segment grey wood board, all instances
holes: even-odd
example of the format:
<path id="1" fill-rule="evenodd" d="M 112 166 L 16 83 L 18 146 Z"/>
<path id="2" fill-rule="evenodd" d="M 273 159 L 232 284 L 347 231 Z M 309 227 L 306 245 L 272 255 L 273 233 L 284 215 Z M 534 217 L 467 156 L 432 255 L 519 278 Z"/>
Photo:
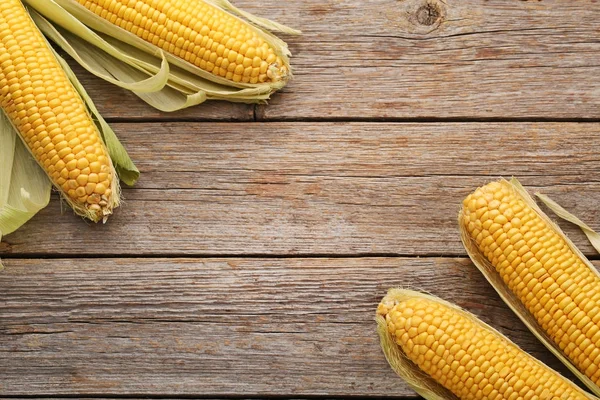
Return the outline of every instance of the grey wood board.
<path id="1" fill-rule="evenodd" d="M 0 393 L 7 395 L 104 395 L 235 396 L 254 395 L 409 396 L 413 393 L 389 368 L 379 348 L 374 319 L 376 305 L 390 287 L 408 287 L 438 295 L 471 311 L 500 330 L 526 350 L 563 372 L 563 368 L 526 329 L 503 303 L 468 259 L 457 258 L 221 259 L 97 259 L 5 260 L 6 268 L 0 275 Z"/>
<path id="2" fill-rule="evenodd" d="M 0 244 L 0 257 L 27 255 L 217 255 L 385 254 L 402 255 L 465 255 L 457 231 L 456 216 L 463 198 L 477 187 L 502 176 L 518 176 L 529 189 L 545 192 L 593 227 L 599 228 L 598 202 L 600 187 L 597 176 L 600 158 L 591 143 L 598 140 L 599 124 L 557 123 L 440 123 L 424 124 L 378 123 L 138 123 L 113 125 L 142 171 L 140 182 L 135 189 L 124 189 L 125 203 L 105 225 L 86 223 L 66 209 L 62 216 L 58 199 L 16 233 L 6 236 Z M 576 228 L 563 223 L 568 233 L 587 254 L 596 254 Z"/>

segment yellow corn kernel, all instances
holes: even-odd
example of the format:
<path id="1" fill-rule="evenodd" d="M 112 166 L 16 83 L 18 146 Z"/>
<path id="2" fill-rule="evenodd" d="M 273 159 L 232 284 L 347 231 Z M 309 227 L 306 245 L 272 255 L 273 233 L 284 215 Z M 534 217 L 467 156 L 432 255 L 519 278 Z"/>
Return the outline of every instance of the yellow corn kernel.
<path id="1" fill-rule="evenodd" d="M 20 0 L 1 0 L 0 6 L 0 105 L 16 128 L 31 152 L 50 177 L 54 185 L 61 190 L 77 212 L 96 221 L 111 213 L 114 202 L 110 198 L 106 207 L 99 210 L 89 208 L 87 201 L 80 201 L 80 197 L 85 193 L 85 185 L 79 185 L 77 179 L 80 171 L 78 167 L 86 164 L 85 159 L 88 151 L 104 156 L 104 165 L 107 171 L 111 171 L 110 161 L 96 127 L 87 112 L 84 103 L 64 72 L 42 35 L 34 24 Z M 88 150 L 78 149 L 81 137 L 86 137 L 88 142 Z M 114 178 L 111 172 L 108 179 L 111 183 Z M 76 147 L 77 153 L 71 147 Z"/>
<path id="2" fill-rule="evenodd" d="M 461 222 L 469 235 L 482 253 L 492 264 L 508 287 L 528 309 L 548 335 L 579 370 L 596 383 L 600 384 L 600 337 L 595 336 L 600 327 L 600 318 L 594 320 L 600 305 L 600 279 L 578 255 L 574 253 L 564 239 L 532 209 L 507 181 L 500 181 L 491 183 L 477 190 L 466 198 L 463 203 Z M 488 224 L 492 214 L 482 211 L 493 209 L 498 212 L 493 219 L 500 225 L 491 242 L 480 238 L 488 236 L 493 225 Z M 497 246 L 503 249 L 506 262 L 499 262 L 494 257 L 494 250 Z M 476 233 L 475 225 L 480 227 Z"/>
<path id="3" fill-rule="evenodd" d="M 378 314 L 384 317 L 388 332 L 407 358 L 433 379 L 461 399 L 501 400 L 506 399 L 549 399 L 555 397 L 576 400 L 589 399 L 581 389 L 523 351 L 514 344 L 477 319 L 432 298 L 414 297 L 391 303 L 385 299 L 378 307 Z"/>
<path id="4" fill-rule="evenodd" d="M 227 71 L 233 71 L 238 66 L 242 66 L 242 71 L 234 75 L 230 80 L 237 82 L 251 80 L 243 76 L 257 77 L 266 72 L 266 67 L 261 68 L 263 61 L 271 67 L 271 75 L 265 81 L 277 82 L 288 77 L 288 69 L 272 47 L 261 36 L 253 26 L 202 0 L 132 0 L 128 1 L 116 0 L 75 0 L 80 4 L 92 12 L 111 23 L 170 53 L 175 55 L 216 76 L 227 76 Z M 229 63 L 224 73 L 219 67 L 218 58 L 226 58 Z M 251 72 L 242 76 L 242 72 L 251 66 Z"/>

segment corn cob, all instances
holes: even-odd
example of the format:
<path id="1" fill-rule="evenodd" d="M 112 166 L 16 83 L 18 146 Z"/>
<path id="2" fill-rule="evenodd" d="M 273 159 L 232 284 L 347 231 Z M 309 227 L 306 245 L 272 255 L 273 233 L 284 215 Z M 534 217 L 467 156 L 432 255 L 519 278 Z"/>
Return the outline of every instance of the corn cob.
<path id="1" fill-rule="evenodd" d="M 525 200 L 507 181 L 493 182 L 477 190 L 465 199 L 459 220 L 469 238 L 497 272 L 510 291 L 517 297 L 547 335 L 578 370 L 596 384 L 600 384 L 600 277 L 570 246 L 565 239 L 543 218 Z"/>
<path id="2" fill-rule="evenodd" d="M 258 33 L 257 29 L 213 5 L 200 0 L 76 0 L 79 4 L 107 21 L 208 72 L 231 81 L 252 84 L 280 81 L 286 79 L 290 71 L 276 51 Z"/>
<path id="3" fill-rule="evenodd" d="M 401 354 L 408 359 L 438 384 L 444 387 L 460 399 L 487 399 L 491 400 L 510 399 L 590 399 L 587 394 L 557 373 L 523 351 L 506 338 L 478 319 L 454 306 L 433 297 L 410 291 L 392 290 L 380 304 L 376 313 L 386 319 L 382 324 L 387 333 L 401 350 Z M 445 396 L 438 396 L 434 398 L 449 398 Z M 394 364 L 397 360 L 391 360 L 390 364 Z M 416 374 L 408 374 L 409 379 Z"/>
<path id="4" fill-rule="evenodd" d="M 110 214 L 117 204 L 116 185 L 111 162 L 99 134 L 80 97 L 65 74 L 41 33 L 35 26 L 20 0 L 3 0 L 0 4 L 0 105 L 35 158 L 77 213 L 98 221 Z"/>

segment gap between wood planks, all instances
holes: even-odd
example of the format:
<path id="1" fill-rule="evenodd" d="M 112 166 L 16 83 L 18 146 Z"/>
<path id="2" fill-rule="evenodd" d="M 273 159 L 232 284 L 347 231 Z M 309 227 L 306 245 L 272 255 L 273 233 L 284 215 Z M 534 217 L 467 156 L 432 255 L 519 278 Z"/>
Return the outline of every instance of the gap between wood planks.
<path id="1" fill-rule="evenodd" d="M 23 260 L 30 260 L 34 259 L 45 260 L 76 259 L 94 258 L 95 259 L 111 259 L 115 258 L 130 259 L 146 258 L 151 259 L 161 259 L 165 258 L 176 259 L 212 258 L 235 259 L 241 258 L 254 259 L 347 259 L 374 258 L 401 258 L 416 259 L 439 258 L 469 259 L 465 256 L 458 256 L 454 254 L 413 254 L 379 253 L 317 254 L 250 254 L 246 255 L 242 254 L 205 254 L 189 255 L 177 253 L 169 254 L 144 254 L 143 256 L 132 254 L 113 254 L 83 253 L 75 255 L 64 254 L 60 253 L 56 254 L 39 254 L 31 253 L 29 254 L 8 254 L 0 256 L 4 259 Z M 596 260 L 600 260 L 600 255 L 587 255 L 586 258 L 592 261 Z"/>
<path id="2" fill-rule="evenodd" d="M 233 120 L 213 118 L 197 117 L 199 118 L 170 116 L 166 114 L 158 118 L 151 118 L 111 117 L 105 118 L 108 123 L 193 123 L 205 122 L 226 123 L 235 123 L 244 124 L 256 122 L 261 123 L 281 123 L 285 122 L 290 123 L 296 122 L 319 123 L 351 123 L 355 122 L 370 123 L 478 123 L 600 123 L 600 118 L 573 118 L 545 117 L 480 117 L 482 118 L 463 116 L 465 117 L 421 117 L 409 118 L 387 117 L 335 117 L 335 116 L 324 118 L 319 117 L 271 118 L 265 118 L 262 114 L 263 107 L 259 105 L 253 105 L 253 117 L 249 120 Z"/>
<path id="3" fill-rule="evenodd" d="M 330 400 L 338 398 L 340 396 L 302 396 L 268 395 L 259 396 L 255 395 L 236 396 L 238 395 L 228 396 L 224 395 L 218 396 L 191 396 L 179 395 L 175 396 L 163 395 L 145 395 L 141 396 L 133 395 L 108 396 L 100 394 L 101 395 L 92 395 L 80 396 L 76 395 L 42 396 L 28 396 L 24 395 L 14 396 L 0 396 L 0 399 L 12 399 L 16 400 L 35 399 L 39 400 L 50 399 L 54 400 L 71 399 L 88 400 L 86 399 L 103 400 L 115 400 L 119 399 L 138 400 L 152 399 L 153 400 L 175 400 L 179 399 L 186 400 L 190 399 L 205 400 L 298 400 Z M 419 400 L 423 398 L 416 396 L 386 396 L 384 400 Z M 381 397 L 361 396 L 351 396 L 342 396 L 346 399 L 357 400 L 371 400 L 380 398 Z"/>
<path id="4" fill-rule="evenodd" d="M 301 253 L 295 254 L 270 254 L 266 253 L 260 254 L 204 254 L 200 253 L 194 256 L 179 253 L 165 254 L 145 254 L 142 256 L 133 254 L 105 253 L 107 254 L 89 253 L 79 253 L 76 255 L 59 253 L 53 254 L 36 253 L 22 254 L 9 254 L 0 257 L 6 259 L 22 259 L 26 260 L 37 259 L 45 259 L 49 260 L 60 259 L 69 259 L 92 258 L 102 259 L 121 258 L 125 259 L 150 258 L 155 258 L 190 259 L 199 257 L 206 258 L 227 258 L 270 259 L 295 259 L 299 258 L 320 259 L 366 258 L 364 257 L 375 258 L 452 258 L 458 259 L 467 257 L 450 254 L 419 254 L 379 253 L 358 253 L 338 254 L 334 253 L 328 254 Z M 600 259 L 600 256 L 596 257 L 588 257 L 588 259 Z"/>
<path id="5" fill-rule="evenodd" d="M 41 400 L 50 399 L 54 400 L 71 399 L 85 400 L 89 399 L 100 400 L 116 400 L 120 399 L 137 400 L 143 400 L 147 399 L 156 400 L 190 400 L 262 400 L 330 400 L 338 398 L 340 396 L 306 396 L 264 395 L 263 396 L 251 395 L 239 396 L 235 395 L 229 396 L 225 395 L 217 396 L 211 396 L 159 395 L 142 395 L 144 396 L 132 395 L 108 396 L 100 394 L 98 395 L 87 395 L 83 396 L 75 395 L 64 395 L 54 396 L 50 395 L 44 396 L 28 396 L 24 395 L 14 396 L 0 396 L 0 399 L 28 400 L 33 399 Z M 423 397 L 413 396 L 409 397 L 405 396 L 386 396 L 384 400 L 421 400 Z M 344 399 L 359 400 L 373 400 L 381 397 L 361 396 L 351 396 L 343 396 Z"/>

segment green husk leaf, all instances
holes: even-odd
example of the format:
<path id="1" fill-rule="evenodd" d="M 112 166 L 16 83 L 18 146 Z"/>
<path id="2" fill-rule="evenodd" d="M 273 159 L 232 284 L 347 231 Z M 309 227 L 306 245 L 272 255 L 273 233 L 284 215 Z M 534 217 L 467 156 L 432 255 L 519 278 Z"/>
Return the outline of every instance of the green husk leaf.
<path id="1" fill-rule="evenodd" d="M 467 231 L 462 222 L 463 213 L 461 209 L 458 218 L 461 240 L 468 254 L 472 261 L 504 301 L 539 340 L 581 381 L 596 395 L 600 395 L 600 387 L 582 373 L 577 368 L 538 324 L 536 319 L 521 302 L 519 298 L 507 287 L 495 268 L 484 255 L 480 252 L 478 247 Z M 553 221 L 543 212 L 525 189 L 515 177 L 509 182 L 502 180 L 510 185 L 517 195 L 521 197 L 527 205 L 533 209 L 567 244 L 574 253 L 596 274 L 600 276 L 599 272 Z"/>
<path id="2" fill-rule="evenodd" d="M 587 237 L 590 242 L 596 250 L 596 251 L 600 252 L 600 235 L 596 232 L 590 227 L 574 215 L 566 210 L 552 199 L 545 195 L 540 193 L 535 193 L 536 197 L 537 197 L 560 218 L 572 223 L 578 226 L 584 233 Z"/>
<path id="3" fill-rule="evenodd" d="M 22 226 L 39 211 L 48 205 L 52 186 L 47 176 L 30 154 L 25 146 L 18 137 L 17 133 L 4 112 L 0 110 L 0 242 L 3 235 L 8 235 Z M 0 261 L 0 270 L 4 267 Z"/>
<path id="4" fill-rule="evenodd" d="M 393 337 L 388 331 L 386 322 L 382 315 L 377 315 L 376 320 L 381 347 L 392 369 L 421 396 L 428 400 L 459 400 L 459 398 L 424 372 L 405 355 L 402 350 L 395 342 Z M 410 290 L 391 288 L 381 303 L 391 305 L 414 298 L 430 300 L 450 308 L 502 339 L 516 347 L 519 347 L 501 333 L 469 312 L 453 304 L 434 296 Z M 599 400 L 598 398 L 583 391 L 567 379 L 562 377 L 574 387 L 591 400 Z M 532 357 L 538 365 L 550 369 L 546 365 Z"/>
<path id="5" fill-rule="evenodd" d="M 168 86 L 158 91 L 147 89 L 146 93 L 134 92 L 151 106 L 163 111 L 174 111 L 200 103 L 206 99 L 250 103 L 258 103 L 265 102 L 273 92 L 283 87 L 287 80 L 258 84 L 236 83 L 203 70 L 173 55 L 163 52 L 157 47 L 101 18 L 73 0 L 24 0 L 27 4 L 52 23 L 39 25 L 43 32 L 77 60 L 81 65 L 92 73 L 110 82 L 132 90 L 128 86 L 145 79 L 149 75 L 161 75 L 160 61 L 165 57 L 169 65 Z M 290 70 L 289 61 L 290 53 L 285 42 L 263 29 L 267 27 L 272 29 L 295 34 L 299 32 L 268 20 L 255 17 L 236 8 L 227 1 L 220 0 L 209 2 L 229 13 L 236 19 L 238 14 L 252 19 L 253 29 L 268 42 Z M 93 45 L 95 49 L 89 49 L 89 44 Z"/>
<path id="6" fill-rule="evenodd" d="M 67 76 L 79 94 L 81 96 L 98 128 L 113 164 L 120 179 L 125 183 L 130 186 L 134 185 L 139 177 L 140 173 L 123 146 L 112 129 L 100 114 L 95 105 L 81 84 L 72 70 L 64 59 L 55 53 L 57 59 L 61 65 Z"/>

